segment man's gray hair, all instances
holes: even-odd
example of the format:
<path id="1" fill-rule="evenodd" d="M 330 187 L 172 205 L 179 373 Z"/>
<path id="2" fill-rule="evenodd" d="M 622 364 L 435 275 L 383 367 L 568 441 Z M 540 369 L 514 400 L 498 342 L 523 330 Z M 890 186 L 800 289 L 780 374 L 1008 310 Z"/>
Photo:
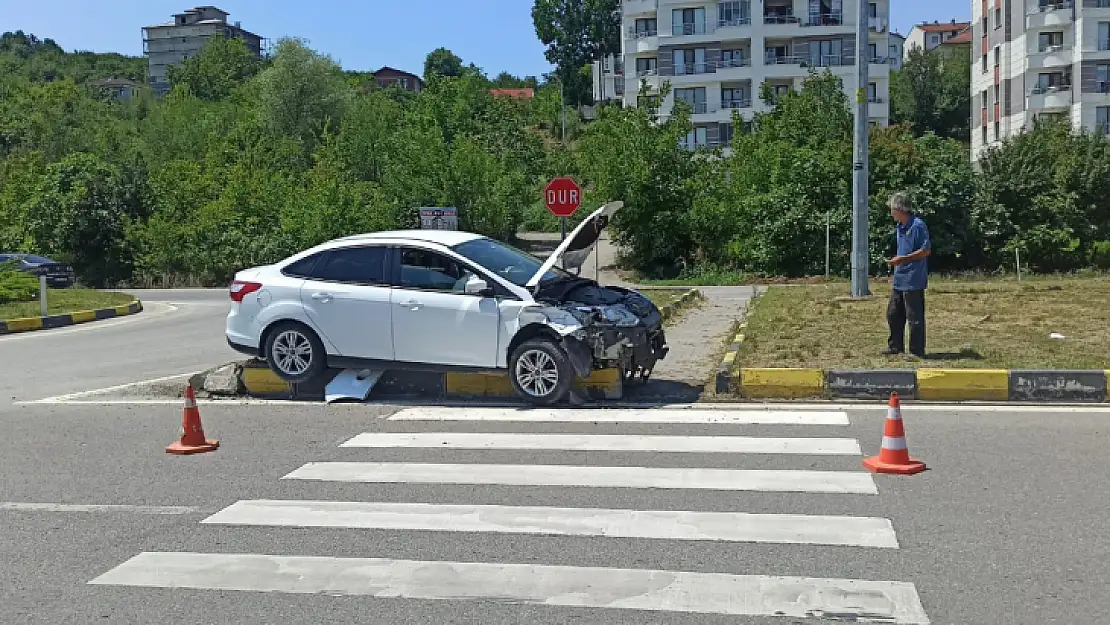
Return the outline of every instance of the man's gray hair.
<path id="1" fill-rule="evenodd" d="M 912 210 L 911 200 L 909 194 L 905 192 L 896 192 L 889 198 L 889 208 L 905 213 L 910 213 Z"/>

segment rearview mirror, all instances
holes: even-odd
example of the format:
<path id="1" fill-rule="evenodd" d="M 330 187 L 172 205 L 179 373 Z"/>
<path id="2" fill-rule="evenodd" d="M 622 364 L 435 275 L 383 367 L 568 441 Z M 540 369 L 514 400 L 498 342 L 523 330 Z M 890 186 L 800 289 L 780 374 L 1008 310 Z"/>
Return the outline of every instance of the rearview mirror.
<path id="1" fill-rule="evenodd" d="M 469 295 L 488 297 L 493 295 L 493 291 L 485 280 L 475 277 L 473 277 L 467 281 L 464 288 L 464 292 Z"/>

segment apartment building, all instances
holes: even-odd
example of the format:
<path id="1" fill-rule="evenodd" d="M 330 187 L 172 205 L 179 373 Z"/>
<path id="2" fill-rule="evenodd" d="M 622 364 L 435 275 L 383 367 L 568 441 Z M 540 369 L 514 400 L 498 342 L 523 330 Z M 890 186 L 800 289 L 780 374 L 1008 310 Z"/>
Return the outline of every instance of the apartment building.
<path id="1" fill-rule="evenodd" d="M 1029 127 L 1038 118 L 1060 118 L 1069 120 L 1072 126 L 1110 135 L 1110 0 L 973 0 L 972 75 L 972 159 L 976 161 L 986 148 Z"/>
<path id="2" fill-rule="evenodd" d="M 157 94 L 169 89 L 168 68 L 197 55 L 211 37 L 218 34 L 241 39 L 252 53 L 261 57 L 265 41 L 263 37 L 242 28 L 240 22 L 229 23 L 227 19 L 230 14 L 214 6 L 206 5 L 186 10 L 173 16 L 173 21 L 143 28 L 143 50 L 148 59 L 148 81 Z"/>
<path id="3" fill-rule="evenodd" d="M 935 21 L 931 23 L 923 22 L 914 26 L 906 36 L 904 48 L 904 53 L 906 60 L 913 49 L 922 49 L 927 52 L 935 49 L 953 38 L 959 37 L 964 31 L 970 28 L 971 22 L 958 22 L 953 18 L 950 22 L 946 23 Z"/>
<path id="4" fill-rule="evenodd" d="M 774 93 L 800 87 L 810 70 L 828 68 L 843 80 L 846 92 L 853 93 L 856 86 L 856 26 L 859 15 L 858 3 L 848 0 L 622 0 L 622 54 L 595 64 L 595 100 L 620 98 L 626 106 L 637 105 L 641 85 L 647 85 L 650 97 L 669 81 L 672 92 L 660 103 L 660 114 L 669 115 L 677 98 L 691 104 L 694 128 L 685 142 L 686 147 L 727 145 L 733 135 L 732 112 L 737 111 L 743 120 L 750 120 L 756 112 L 769 110 L 759 97 L 761 85 L 767 83 Z M 871 27 L 867 55 L 871 60 L 867 88 L 871 123 L 885 126 L 889 120 L 889 0 L 870 1 L 866 19 Z"/>
<path id="5" fill-rule="evenodd" d="M 890 32 L 888 40 L 888 46 L 889 50 L 888 57 L 889 63 L 892 70 L 901 70 L 903 65 L 903 60 L 905 53 L 905 49 L 906 37 L 895 30 Z"/>

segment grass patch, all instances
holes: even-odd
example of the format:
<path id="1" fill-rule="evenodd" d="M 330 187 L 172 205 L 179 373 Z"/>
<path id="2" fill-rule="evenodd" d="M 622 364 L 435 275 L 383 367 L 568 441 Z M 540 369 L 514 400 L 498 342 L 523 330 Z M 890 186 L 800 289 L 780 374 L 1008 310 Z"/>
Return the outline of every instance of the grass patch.
<path id="1" fill-rule="evenodd" d="M 757 302 L 748 316 L 747 340 L 739 358 L 743 367 L 884 368 L 997 368 L 1110 369 L 1110 278 L 1104 276 L 1087 278 L 1040 276 L 1018 282 L 1014 278 L 986 280 L 932 278 L 926 296 L 927 358 L 923 361 L 906 356 L 889 357 L 878 354 L 886 347 L 887 329 L 885 314 L 890 284 L 871 282 L 872 300 L 844 301 L 851 291 L 843 285 L 821 286 L 772 286 Z M 1050 339 L 1050 333 L 1063 334 L 1064 340 Z"/>
<path id="2" fill-rule="evenodd" d="M 102 291 L 81 288 L 47 289 L 48 315 L 62 314 L 79 311 L 113 307 L 130 303 L 135 298 L 125 293 Z M 34 301 L 18 302 L 12 302 L 0 305 L 0 320 L 6 320 L 29 317 L 40 317 L 40 304 L 36 297 Z"/>

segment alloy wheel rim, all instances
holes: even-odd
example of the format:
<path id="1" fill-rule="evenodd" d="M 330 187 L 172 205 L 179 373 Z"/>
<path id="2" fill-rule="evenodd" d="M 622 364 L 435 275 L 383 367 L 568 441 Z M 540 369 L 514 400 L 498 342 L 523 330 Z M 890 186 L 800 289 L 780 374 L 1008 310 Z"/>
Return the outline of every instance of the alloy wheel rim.
<path id="1" fill-rule="evenodd" d="M 516 364 L 514 374 L 520 387 L 533 397 L 542 397 L 548 395 L 554 391 L 559 381 L 559 373 L 557 364 L 552 356 L 541 350 L 530 350 L 521 355 Z"/>

